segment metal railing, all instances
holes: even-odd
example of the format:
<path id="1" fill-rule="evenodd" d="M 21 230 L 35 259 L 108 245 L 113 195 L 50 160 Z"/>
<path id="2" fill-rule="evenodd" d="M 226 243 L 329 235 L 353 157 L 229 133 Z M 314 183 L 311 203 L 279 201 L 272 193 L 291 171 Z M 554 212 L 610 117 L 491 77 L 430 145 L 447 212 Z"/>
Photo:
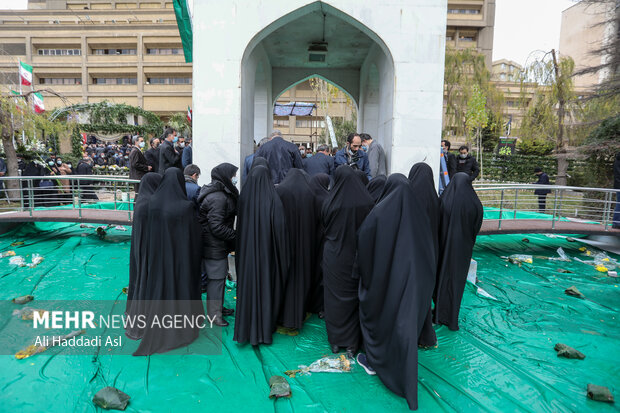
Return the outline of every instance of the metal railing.
<path id="1" fill-rule="evenodd" d="M 78 217 L 82 219 L 82 211 L 86 209 L 93 210 L 93 205 L 98 203 L 105 204 L 105 209 L 110 210 L 126 211 L 130 221 L 135 197 L 134 185 L 140 181 L 127 179 L 126 177 L 91 175 L 59 175 L 57 176 L 18 176 L 0 177 L 0 213 L 19 211 L 23 212 L 28 211 L 31 218 L 36 210 L 51 209 L 72 209 L 78 211 Z"/>
<path id="2" fill-rule="evenodd" d="M 501 231 L 502 222 L 509 220 L 530 219 L 542 219 L 551 221 L 551 228 L 555 229 L 557 221 L 568 221 L 597 224 L 603 226 L 606 231 L 610 229 L 613 223 L 614 211 L 618 202 L 616 194 L 620 191 L 612 189 L 528 184 L 488 184 L 473 186 L 486 210 L 486 216 L 485 221 L 497 221 L 498 227 Z M 540 196 L 533 192 L 537 190 L 548 190 L 549 192 L 544 198 L 544 209 Z M 497 210 L 497 217 L 495 217 L 493 209 Z"/>

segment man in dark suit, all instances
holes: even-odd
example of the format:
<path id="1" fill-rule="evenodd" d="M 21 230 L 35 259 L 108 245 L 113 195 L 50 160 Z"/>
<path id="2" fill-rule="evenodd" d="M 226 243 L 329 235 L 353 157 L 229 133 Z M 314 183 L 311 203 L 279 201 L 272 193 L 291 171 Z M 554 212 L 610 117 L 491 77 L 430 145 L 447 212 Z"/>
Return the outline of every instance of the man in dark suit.
<path id="1" fill-rule="evenodd" d="M 145 157 L 142 152 L 142 149 L 145 145 L 143 137 L 137 135 L 133 137 L 133 142 L 134 146 L 129 155 L 129 179 L 141 180 L 144 175 L 148 172 L 152 170 L 152 168 L 148 163 Z M 139 188 L 139 183 L 134 184 L 136 195 L 137 195 Z"/>
<path id="2" fill-rule="evenodd" d="M 325 144 L 321 144 L 317 149 L 317 153 L 310 157 L 305 159 L 304 168 L 309 175 L 312 176 L 322 173 L 328 174 L 332 178 L 334 170 L 334 158 L 329 155 L 329 147 Z"/>
<path id="3" fill-rule="evenodd" d="M 457 163 L 456 158 L 454 154 L 449 152 L 451 145 L 450 141 L 446 140 L 442 140 L 441 143 L 442 150 L 444 154 L 448 171 L 449 178 L 451 179 L 456 172 L 457 167 Z"/>
<path id="4" fill-rule="evenodd" d="M 159 173 L 163 175 L 168 168 L 173 167 L 179 167 L 181 160 L 181 155 L 176 149 L 174 145 L 178 140 L 177 132 L 173 128 L 167 127 L 164 133 L 164 142 L 159 146 L 160 151 L 159 158 Z"/>
<path id="5" fill-rule="evenodd" d="M 538 196 L 539 212 L 544 213 L 546 208 L 546 196 L 552 191 L 549 189 L 537 189 L 533 192 Z M 546 185 L 550 185 L 549 176 L 545 173 L 544 173 L 540 167 L 536 167 L 534 170 L 535 175 L 538 176 L 538 181 L 534 184 Z"/>
<path id="6" fill-rule="evenodd" d="M 275 130 L 271 135 L 271 140 L 260 147 L 255 156 L 265 158 L 268 162 L 270 166 L 273 184 L 278 184 L 283 180 L 290 169 L 293 168 L 303 169 L 302 159 L 297 145 L 283 139 L 279 130 Z"/>
<path id="7" fill-rule="evenodd" d="M 149 165 L 152 169 L 152 171 L 158 171 L 159 167 L 159 156 L 160 148 L 159 150 L 160 142 L 160 138 L 150 138 L 150 149 L 145 152 L 145 157 Z"/>

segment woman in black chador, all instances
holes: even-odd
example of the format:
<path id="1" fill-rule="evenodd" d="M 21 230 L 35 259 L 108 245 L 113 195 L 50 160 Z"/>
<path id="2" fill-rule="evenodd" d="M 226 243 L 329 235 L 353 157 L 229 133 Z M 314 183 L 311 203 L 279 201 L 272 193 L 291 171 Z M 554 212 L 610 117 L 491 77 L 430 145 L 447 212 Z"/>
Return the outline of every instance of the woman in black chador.
<path id="1" fill-rule="evenodd" d="M 380 197 L 383 191 L 387 178 L 385 175 L 378 175 L 369 182 L 366 186 L 368 191 L 375 202 L 376 203 Z"/>
<path id="2" fill-rule="evenodd" d="M 158 187 L 163 177 L 161 174 L 149 172 L 141 179 L 139 193 L 134 208 L 131 238 L 129 276 L 129 284 L 127 294 L 126 314 L 130 317 L 134 318 L 144 311 L 144 297 L 146 293 L 146 282 L 148 278 L 148 259 L 147 250 L 149 237 L 148 230 L 148 208 L 151 197 Z M 142 338 L 144 330 L 136 324 L 130 325 L 128 323 L 125 334 L 130 338 L 136 340 Z"/>
<path id="3" fill-rule="evenodd" d="M 361 330 L 368 363 L 387 387 L 398 395 L 406 398 L 410 409 L 417 410 L 418 338 L 430 307 L 435 281 L 436 261 L 434 257 L 434 247 L 430 241 L 435 235 L 431 224 L 427 218 L 426 201 L 419 195 L 415 193 L 409 180 L 403 174 L 393 174 L 387 180 L 383 194 L 360 228 L 357 235 L 358 253 L 357 260 L 360 277 L 359 293 Z"/>
<path id="4" fill-rule="evenodd" d="M 431 234 L 427 240 L 433 248 L 430 249 L 429 262 L 433 263 L 432 268 L 428 267 L 427 270 L 432 271 L 433 279 L 436 279 L 439 256 L 439 227 L 440 201 L 434 186 L 433 172 L 430 166 L 423 162 L 415 164 L 411 169 L 408 178 L 411 182 L 411 184 L 415 197 L 421 202 L 423 207 L 420 212 L 420 217 L 424 217 L 426 224 L 430 225 L 430 232 Z M 419 345 L 426 347 L 434 346 L 437 342 L 437 337 L 432 325 L 432 312 L 429 304 L 429 310 L 421 333 L 419 337 Z"/>
<path id="5" fill-rule="evenodd" d="M 239 197 L 236 254 L 237 290 L 237 300 L 235 326 L 233 339 L 240 343 L 249 342 L 253 345 L 272 343 L 272 335 L 276 327 L 277 318 L 282 306 L 284 291 L 286 284 L 289 265 L 289 252 L 283 207 L 272 183 L 271 176 L 268 167 L 256 165 L 257 157 L 247 177 Z"/>
<path id="6" fill-rule="evenodd" d="M 330 176 L 324 173 L 320 173 L 310 178 L 310 185 L 314 198 L 314 202 L 316 222 L 314 223 L 316 235 L 316 252 L 314 270 L 312 278 L 311 287 L 306 306 L 306 311 L 317 314 L 321 318 L 323 318 L 324 312 L 324 293 L 322 265 L 324 238 L 324 228 L 320 218 L 323 204 L 329 195 Z"/>
<path id="7" fill-rule="evenodd" d="M 146 326 L 141 343 L 134 355 L 147 355 L 164 352 L 180 347 L 188 345 L 198 337 L 199 331 L 197 326 L 183 323 L 182 328 L 165 328 L 165 324 L 160 324 L 164 316 L 193 320 L 198 324 L 206 323 L 201 298 L 200 275 L 201 252 L 202 248 L 200 226 L 197 220 L 193 202 L 187 200 L 183 173 L 177 168 L 168 168 L 159 186 L 149 199 L 147 224 L 148 242 L 146 250 L 148 263 L 147 269 L 148 275 L 143 299 L 148 301 L 145 306 Z"/>
<path id="8" fill-rule="evenodd" d="M 286 224 L 290 251 L 290 262 L 288 278 L 285 291 L 283 306 L 279 316 L 279 324 L 288 328 L 301 329 L 306 315 L 306 304 L 311 288 L 312 279 L 315 271 L 317 250 L 317 220 L 314 202 L 315 198 L 309 184 L 307 174 L 300 169 L 291 168 L 282 182 L 275 189 L 282 202 Z"/>
<path id="9" fill-rule="evenodd" d="M 440 253 L 434 316 L 433 321 L 437 324 L 447 325 L 451 330 L 459 330 L 458 317 L 473 249 L 483 218 L 483 210 L 482 205 L 472 186 L 470 177 L 464 173 L 456 173 L 441 196 L 439 241 Z"/>
<path id="10" fill-rule="evenodd" d="M 324 293 L 325 319 L 329 343 L 334 353 L 338 352 L 340 348 L 346 348 L 348 356 L 353 357 L 359 347 L 360 337 L 358 288 L 359 283 L 358 276 L 354 270 L 356 255 L 356 232 L 375 204 L 361 180 L 352 168 L 344 165 L 336 169 L 333 188 L 323 205 L 322 219 L 325 229 L 325 241 L 323 255 Z"/>

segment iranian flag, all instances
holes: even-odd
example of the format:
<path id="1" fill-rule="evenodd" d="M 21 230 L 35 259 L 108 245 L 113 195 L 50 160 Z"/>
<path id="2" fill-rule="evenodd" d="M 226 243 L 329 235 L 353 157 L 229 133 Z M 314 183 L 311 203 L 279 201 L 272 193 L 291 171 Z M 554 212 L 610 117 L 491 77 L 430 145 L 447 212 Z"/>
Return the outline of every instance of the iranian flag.
<path id="1" fill-rule="evenodd" d="M 28 86 L 32 85 L 33 73 L 33 71 L 32 66 L 27 64 L 20 61 L 19 64 L 19 73 L 21 81 L 21 84 L 24 85 Z"/>
<path id="2" fill-rule="evenodd" d="M 187 115 L 187 119 L 190 124 L 192 123 L 192 111 L 190 107 L 188 105 Z"/>
<path id="3" fill-rule="evenodd" d="M 40 93 L 36 92 L 32 94 L 33 98 L 35 112 L 38 113 L 42 113 L 46 110 L 44 108 L 43 97 Z"/>

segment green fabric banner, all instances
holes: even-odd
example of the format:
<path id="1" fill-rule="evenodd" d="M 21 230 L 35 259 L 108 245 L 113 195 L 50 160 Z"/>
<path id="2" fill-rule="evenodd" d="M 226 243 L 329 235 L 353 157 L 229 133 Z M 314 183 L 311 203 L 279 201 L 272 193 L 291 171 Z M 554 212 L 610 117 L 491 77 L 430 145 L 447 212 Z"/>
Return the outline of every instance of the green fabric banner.
<path id="1" fill-rule="evenodd" d="M 193 38 L 192 23 L 187 0 L 173 0 L 173 3 L 180 36 L 181 37 L 184 51 L 185 62 L 190 64 L 193 60 Z"/>

